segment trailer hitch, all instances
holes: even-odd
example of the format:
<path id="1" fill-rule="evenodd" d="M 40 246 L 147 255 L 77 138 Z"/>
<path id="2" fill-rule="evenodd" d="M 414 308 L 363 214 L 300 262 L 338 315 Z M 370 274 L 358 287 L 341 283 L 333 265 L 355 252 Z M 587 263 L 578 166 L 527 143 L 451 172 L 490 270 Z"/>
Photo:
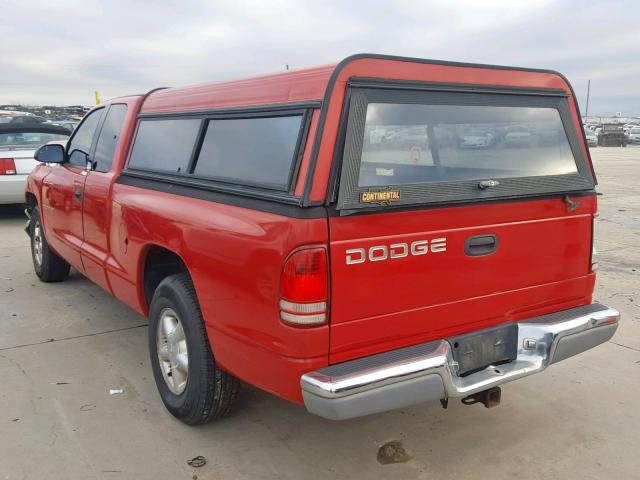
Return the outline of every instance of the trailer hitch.
<path id="1" fill-rule="evenodd" d="M 490 389 L 475 393 L 466 397 L 462 398 L 462 403 L 466 405 L 472 405 L 476 403 L 481 403 L 487 408 L 491 408 L 499 405 L 501 398 L 501 387 L 492 387 Z"/>

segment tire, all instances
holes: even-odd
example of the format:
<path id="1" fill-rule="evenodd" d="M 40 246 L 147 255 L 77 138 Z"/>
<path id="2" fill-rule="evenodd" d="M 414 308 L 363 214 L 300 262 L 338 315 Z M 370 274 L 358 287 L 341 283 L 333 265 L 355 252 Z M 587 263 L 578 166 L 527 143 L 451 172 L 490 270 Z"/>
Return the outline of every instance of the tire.
<path id="1" fill-rule="evenodd" d="M 188 274 L 184 273 L 169 276 L 163 279 L 155 291 L 150 306 L 148 335 L 150 359 L 156 384 L 162 400 L 168 411 L 177 418 L 188 425 L 204 424 L 222 417 L 229 413 L 237 396 L 239 381 L 234 377 L 217 366 L 211 349 L 195 290 Z M 186 371 L 184 365 L 185 357 L 187 361 Z"/>
<path id="2" fill-rule="evenodd" d="M 35 272 L 39 279 L 44 282 L 59 282 L 67 279 L 70 271 L 70 265 L 63 259 L 50 249 L 47 242 L 38 206 L 35 206 L 31 214 L 31 220 L 29 226 L 29 232 L 31 239 L 31 253 Z"/>

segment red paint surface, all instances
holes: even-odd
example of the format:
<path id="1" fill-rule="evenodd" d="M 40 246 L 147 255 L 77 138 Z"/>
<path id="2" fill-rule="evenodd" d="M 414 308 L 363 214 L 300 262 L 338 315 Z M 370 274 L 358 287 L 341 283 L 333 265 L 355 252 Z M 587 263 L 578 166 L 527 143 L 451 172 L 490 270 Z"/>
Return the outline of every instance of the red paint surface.
<path id="1" fill-rule="evenodd" d="M 110 276 L 117 276 L 142 295 L 142 267 L 147 249 L 154 245 L 165 247 L 176 253 L 187 266 L 196 290 L 216 360 L 225 368 L 249 383 L 289 398 L 294 392 L 299 398 L 299 367 L 327 365 L 328 326 L 302 330 L 286 326 L 279 320 L 279 280 L 283 261 L 290 251 L 304 244 L 326 244 L 328 240 L 326 219 L 292 219 L 273 214 L 232 206 L 217 204 L 213 212 L 211 202 L 155 192 L 151 194 L 139 188 L 115 184 L 112 200 L 119 205 L 111 219 L 111 231 L 116 232 L 121 224 L 126 225 L 128 232 L 128 248 L 125 254 L 116 242 L 112 243 L 113 265 L 109 266 Z M 269 379 L 281 379 L 272 384 Z M 256 361 L 259 369 L 252 366 Z"/>
<path id="2" fill-rule="evenodd" d="M 569 214 L 562 199 L 515 202 L 404 212 L 330 218 L 331 244 L 332 304 L 331 362 L 452 335 L 466 329 L 485 327 L 535 314 L 540 310 L 545 313 L 590 302 L 593 280 L 590 274 L 590 241 L 592 214 L 595 210 L 595 197 L 579 198 L 580 206 Z M 346 250 L 445 237 L 447 251 L 387 260 L 346 265 Z M 463 243 L 468 236 L 496 234 L 499 242 L 496 252 L 485 256 L 466 256 Z"/>
<path id="3" fill-rule="evenodd" d="M 174 252 L 184 261 L 193 280 L 215 357 L 221 366 L 247 382 L 288 399 L 301 402 L 299 379 L 303 373 L 340 361 L 590 302 L 595 279 L 589 268 L 592 214 L 596 211 L 595 197 L 579 197 L 580 207 L 570 213 L 561 200 L 539 200 L 314 219 L 298 219 L 114 183 L 128 154 L 129 139 L 136 128 L 135 110 L 141 97 L 113 100 L 130 106 L 111 171 L 85 173 L 70 167 L 38 166 L 28 180 L 28 190 L 35 195 L 41 207 L 46 234 L 53 248 L 92 279 L 143 315 L 148 311 L 142 286 L 145 257 L 151 247 L 159 246 Z M 570 88 L 558 74 L 421 64 L 393 60 L 359 59 L 347 64 L 338 76 L 329 104 L 309 199 L 319 202 L 325 199 L 347 79 L 362 77 L 563 89 L 570 95 Z M 151 94 L 142 107 L 142 113 L 184 111 L 323 100 L 332 66 L 218 84 L 164 90 Z M 284 260 L 291 251 L 303 245 L 330 245 L 330 326 L 300 329 L 285 325 L 278 319 L 279 281 Z M 344 250 L 446 236 L 447 252 L 387 261 L 346 266 Z M 494 232 L 501 239 L 497 252 L 485 257 L 466 257 L 461 246 L 467 236 Z M 311 173 L 311 154 L 320 112 L 315 110 L 294 193 L 301 197 L 306 177 Z M 84 184 L 85 205 L 74 203 L 73 188 Z M 572 114 L 579 129 L 577 112 L 570 98 Z"/>
<path id="4" fill-rule="evenodd" d="M 82 247 L 82 258 L 85 269 L 85 275 L 108 291 L 114 293 L 105 268 L 111 256 L 110 247 L 111 247 L 109 227 L 112 215 L 112 188 L 122 168 L 122 163 L 131 135 L 131 131 L 135 122 L 135 112 L 141 100 L 139 96 L 113 100 L 112 104 L 127 104 L 127 111 L 123 127 L 116 149 L 112 166 L 109 172 L 92 171 L 88 173 L 84 188 L 83 213 L 83 221 L 84 239 Z"/>
<path id="5" fill-rule="evenodd" d="M 324 94 L 328 80 L 335 66 L 324 66 L 225 82 L 159 90 L 150 95 L 144 104 L 141 113 L 174 112 L 196 110 L 207 110 L 223 108 L 302 102 L 313 100 L 321 100 Z"/>
<path id="6" fill-rule="evenodd" d="M 86 179 L 86 170 L 67 164 L 50 167 L 50 171 L 43 180 L 41 195 L 40 212 L 42 217 L 48 243 L 54 250 L 80 272 L 85 272 L 81 259 L 81 249 L 83 237 L 82 203 L 75 198 L 75 189 L 84 189 L 84 183 Z"/>
<path id="7" fill-rule="evenodd" d="M 313 112 L 307 137 L 307 142 L 304 149 L 295 189 L 295 195 L 301 197 L 304 191 L 305 181 L 306 180 L 310 164 L 313 147 L 317 130 L 320 113 L 319 109 L 317 109 Z"/>

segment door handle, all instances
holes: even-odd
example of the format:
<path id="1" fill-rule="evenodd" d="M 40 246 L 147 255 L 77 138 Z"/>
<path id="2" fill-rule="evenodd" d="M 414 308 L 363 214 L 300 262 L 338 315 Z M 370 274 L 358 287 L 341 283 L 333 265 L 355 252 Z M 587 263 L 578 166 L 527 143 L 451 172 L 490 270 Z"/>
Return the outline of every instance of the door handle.
<path id="1" fill-rule="evenodd" d="M 477 235 L 469 237 L 465 240 L 464 246 L 465 254 L 469 256 L 477 256 L 486 255 L 495 252 L 498 246 L 498 237 L 494 234 L 485 234 L 483 235 Z"/>
<path id="2" fill-rule="evenodd" d="M 81 200 L 83 195 L 83 192 L 81 188 L 75 188 L 74 194 L 76 199 L 79 200 Z"/>

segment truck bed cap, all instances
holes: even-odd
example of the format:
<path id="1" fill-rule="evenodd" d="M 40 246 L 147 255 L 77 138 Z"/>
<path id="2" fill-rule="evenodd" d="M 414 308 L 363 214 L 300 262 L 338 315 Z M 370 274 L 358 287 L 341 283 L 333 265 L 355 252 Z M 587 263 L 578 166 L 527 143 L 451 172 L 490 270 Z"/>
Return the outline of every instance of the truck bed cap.
<path id="1" fill-rule="evenodd" d="M 395 79 L 413 79 L 423 77 L 428 68 L 429 80 L 446 83 L 454 80 L 459 83 L 468 79 L 469 83 L 564 90 L 568 96 L 572 93 L 569 85 L 562 75 L 555 71 L 502 66 L 465 63 L 371 54 L 358 54 L 346 58 L 339 63 L 236 80 L 156 90 L 146 98 L 141 110 L 143 114 L 215 110 L 219 109 L 322 101 L 335 82 L 343 81 L 352 76 L 373 77 Z M 470 74 L 469 69 L 474 69 L 475 74 Z"/>

